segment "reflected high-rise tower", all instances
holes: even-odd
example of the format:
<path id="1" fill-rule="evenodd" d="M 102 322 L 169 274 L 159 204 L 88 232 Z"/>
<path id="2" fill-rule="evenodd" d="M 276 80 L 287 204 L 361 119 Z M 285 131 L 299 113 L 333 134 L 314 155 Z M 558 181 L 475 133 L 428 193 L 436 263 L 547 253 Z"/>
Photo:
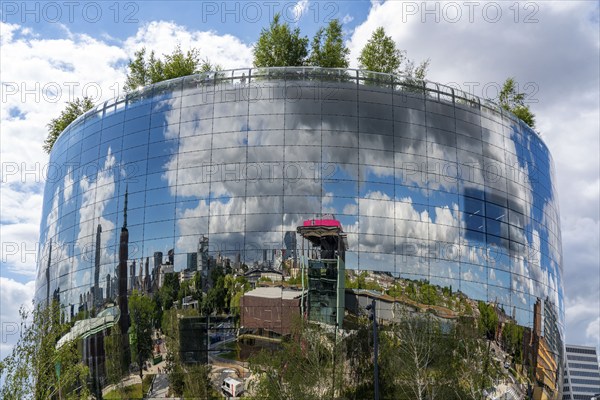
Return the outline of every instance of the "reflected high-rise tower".
<path id="1" fill-rule="evenodd" d="M 136 283 L 138 290 L 140 290 L 142 292 L 146 291 L 145 290 L 144 282 L 143 277 L 143 264 L 144 266 L 143 258 L 140 258 L 139 265 L 139 272 L 138 277 Z"/>
<path id="2" fill-rule="evenodd" d="M 294 265 L 296 265 L 297 255 L 297 240 L 295 231 L 286 231 L 284 238 L 284 243 L 286 247 L 286 252 L 285 257 L 293 259 Z"/>
<path id="3" fill-rule="evenodd" d="M 194 252 L 195 253 L 187 253 L 187 257 L 186 270 L 189 271 L 195 271 L 197 268 L 198 262 L 198 258 L 197 260 L 198 253 Z"/>
<path id="4" fill-rule="evenodd" d="M 168 263 L 172 265 L 174 265 L 174 249 L 170 249 L 168 252 Z"/>
<path id="5" fill-rule="evenodd" d="M 132 291 L 136 289 L 135 278 L 136 263 L 135 258 L 130 266 L 129 275 L 129 290 Z"/>
<path id="6" fill-rule="evenodd" d="M 46 290 L 46 304 L 50 304 L 50 270 L 52 251 L 52 239 L 50 239 L 49 244 L 49 250 L 48 261 L 46 271 L 46 285 L 47 283 Z"/>
<path id="7" fill-rule="evenodd" d="M 146 257 L 145 264 L 145 275 L 143 279 L 143 284 L 144 290 L 146 293 L 150 291 L 151 281 L 150 282 L 149 265 L 149 257 Z"/>
<path id="8" fill-rule="evenodd" d="M 99 284 L 100 268 L 101 244 L 101 239 L 102 227 L 100 222 L 97 227 L 96 238 L 95 254 L 94 263 L 94 275 L 93 298 L 93 302 L 96 307 L 100 306 L 102 299 L 100 292 Z"/>
<path id="9" fill-rule="evenodd" d="M 128 238 L 129 238 L 127 226 L 127 213 L 128 191 L 126 188 L 124 203 L 124 210 L 123 214 L 124 218 L 123 224 L 121 231 L 119 245 L 118 283 L 118 303 L 121 314 L 119 323 L 122 334 L 126 335 L 129 327 L 128 298 L 127 300 L 127 271 L 128 249 Z M 125 346 L 128 347 L 128 341 L 123 341 Z"/>
<path id="10" fill-rule="evenodd" d="M 153 273 L 154 275 L 154 271 L 158 270 L 160 266 L 160 264 L 162 264 L 163 257 L 163 253 L 159 251 L 155 252 L 154 253 L 154 260 Z"/>
<path id="11" fill-rule="evenodd" d="M 111 289 L 111 278 L 110 274 L 107 274 L 106 279 L 106 300 L 108 303 L 111 299 L 111 294 L 112 296 Z"/>
<path id="12" fill-rule="evenodd" d="M 202 281 L 203 292 L 208 289 L 208 282 L 209 256 L 208 251 L 209 241 L 208 237 L 202 235 L 199 240 L 197 254 L 197 269 L 200 273 Z"/>

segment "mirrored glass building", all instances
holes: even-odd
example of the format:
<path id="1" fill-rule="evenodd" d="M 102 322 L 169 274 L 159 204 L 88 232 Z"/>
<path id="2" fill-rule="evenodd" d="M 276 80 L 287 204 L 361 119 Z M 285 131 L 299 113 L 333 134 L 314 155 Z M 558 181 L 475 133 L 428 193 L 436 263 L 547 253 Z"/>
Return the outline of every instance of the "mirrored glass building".
<path id="1" fill-rule="evenodd" d="M 392 320 L 397 303 L 427 308 L 441 318 L 455 319 L 484 302 L 498 315 L 496 340 L 501 343 L 503 327 L 510 323 L 523 328 L 519 337 L 520 359 L 530 383 L 523 388 L 535 397 L 555 399 L 561 391 L 564 314 L 560 223 L 551 154 L 539 135 L 508 112 L 487 101 L 439 84 L 362 71 L 312 68 L 273 68 L 223 71 L 162 82 L 101 104 L 71 124 L 59 137 L 51 153 L 42 216 L 36 301 L 59 300 L 67 319 L 92 318 L 106 308 L 119 304 L 133 290 L 156 292 L 168 274 L 201 271 L 204 284 L 210 284 L 210 265 L 220 264 L 228 271 L 257 271 L 282 284 L 297 270 L 310 245 L 295 231 L 306 220 L 325 214 L 333 214 L 347 235 L 345 308 L 348 315 L 376 297 L 381 318 Z M 127 320 L 121 315 L 122 330 L 127 328 Z M 427 290 L 435 296 L 418 296 Z"/>

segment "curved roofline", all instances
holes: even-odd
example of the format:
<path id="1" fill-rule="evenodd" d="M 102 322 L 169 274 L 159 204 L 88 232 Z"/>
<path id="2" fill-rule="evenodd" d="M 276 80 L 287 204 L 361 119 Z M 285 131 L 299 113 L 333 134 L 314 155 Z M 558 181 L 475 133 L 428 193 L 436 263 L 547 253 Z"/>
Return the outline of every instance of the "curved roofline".
<path id="1" fill-rule="evenodd" d="M 396 91 L 405 91 L 410 93 L 426 95 L 439 101 L 445 101 L 453 104 L 460 103 L 482 110 L 489 110 L 510 118 L 533 133 L 544 143 L 539 132 L 533 129 L 511 112 L 504 109 L 496 103 L 453 87 L 428 80 L 421 80 L 406 75 L 382 73 L 359 69 L 341 68 L 328 68 L 304 66 L 305 67 L 277 67 L 247 68 L 205 72 L 176 78 L 148 85 L 100 103 L 73 121 L 63 132 L 73 125 L 80 123 L 88 116 L 115 104 L 132 100 L 138 100 L 142 97 L 152 96 L 155 87 L 167 92 L 182 83 L 195 83 L 198 87 L 203 86 L 215 85 L 221 83 L 249 83 L 252 79 L 265 80 L 318 80 L 328 82 L 354 82 L 358 84 L 387 87 Z"/>

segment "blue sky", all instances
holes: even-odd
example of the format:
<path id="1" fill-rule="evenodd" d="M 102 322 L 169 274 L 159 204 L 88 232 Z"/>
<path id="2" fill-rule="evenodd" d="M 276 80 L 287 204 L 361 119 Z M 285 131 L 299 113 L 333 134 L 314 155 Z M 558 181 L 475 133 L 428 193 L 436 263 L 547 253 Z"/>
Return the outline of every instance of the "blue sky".
<path id="1" fill-rule="evenodd" d="M 600 339 L 600 279 L 599 254 L 600 230 L 599 51 L 598 1 L 510 2 L 449 2 L 373 1 L 319 2 L 302 0 L 297 2 L 78 2 L 73 7 L 67 2 L 2 2 L 1 9 L 0 79 L 2 83 L 0 154 L 2 161 L 2 186 L 0 206 L 0 232 L 3 249 L 0 270 L 0 315 L 3 328 L 16 319 L 19 304 L 29 302 L 33 292 L 36 243 L 38 239 L 47 156 L 41 148 L 46 132 L 45 124 L 60 112 L 65 102 L 85 93 L 104 101 L 119 93 L 124 81 L 126 64 L 135 51 L 144 46 L 160 54 L 170 52 L 176 43 L 186 49 L 197 46 L 201 54 L 226 68 L 250 67 L 252 46 L 273 12 L 281 12 L 284 19 L 310 37 L 332 17 L 342 20 L 352 67 L 357 67 L 356 57 L 374 29 L 382 25 L 412 60 L 432 60 L 428 76 L 430 80 L 455 86 L 482 97 L 494 98 L 501 83 L 510 75 L 515 78 L 537 117 L 538 128 L 554 157 L 561 213 L 567 321 L 567 340 L 572 343 L 597 345 Z M 3 332 L 0 353 L 10 348 L 11 339 Z"/>
<path id="2" fill-rule="evenodd" d="M 369 2 L 354 1 L 336 2 L 283 1 L 261 2 L 213 1 L 171 1 L 167 2 L 155 1 L 146 2 L 87 2 L 71 5 L 59 2 L 45 5 L 39 2 L 17 2 L 5 4 L 2 9 L 4 22 L 15 23 L 35 30 L 46 38 L 61 38 L 64 34 L 64 29 L 59 25 L 64 24 L 73 32 L 84 32 L 94 37 L 109 36 L 117 40 L 123 40 L 137 32 L 139 26 L 156 20 L 175 21 L 186 29 L 213 31 L 220 35 L 227 34 L 233 35 L 248 43 L 256 39 L 262 27 L 267 25 L 275 13 L 279 13 L 285 21 L 298 27 L 306 34 L 310 36 L 325 22 L 332 18 L 346 19 L 347 23 L 346 29 L 350 29 L 364 21 L 371 6 Z"/>

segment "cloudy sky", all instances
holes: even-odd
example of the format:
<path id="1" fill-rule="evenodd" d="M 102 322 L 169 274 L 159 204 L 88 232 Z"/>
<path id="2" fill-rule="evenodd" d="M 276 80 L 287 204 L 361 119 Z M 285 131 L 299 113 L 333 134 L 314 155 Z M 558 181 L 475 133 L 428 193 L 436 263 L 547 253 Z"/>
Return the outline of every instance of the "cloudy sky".
<path id="1" fill-rule="evenodd" d="M 595 1 L 481 2 L 419 2 L 406 1 L 338 2 L 301 0 L 297 2 L 33 2 L 3 2 L 1 6 L 0 78 L 2 85 L 0 150 L 2 171 L 0 210 L 2 256 L 0 270 L 0 355 L 4 355 L 14 342 L 19 305 L 31 303 L 44 183 L 52 169 L 42 148 L 48 121 L 60 113 L 65 102 L 86 94 L 99 102 L 121 94 L 128 60 L 142 45 L 159 53 L 169 53 L 178 42 L 184 50 L 193 47 L 199 48 L 202 56 L 228 69 L 252 66 L 252 45 L 276 11 L 308 37 L 334 17 L 342 20 L 352 67 L 374 28 L 382 25 L 413 61 L 431 60 L 428 79 L 456 87 L 485 98 L 496 98 L 500 84 L 510 75 L 515 78 L 537 118 L 537 127 L 554 156 L 561 213 L 566 301 L 566 338 L 569 343 L 598 345 L 600 341 L 600 206 L 599 3 Z"/>

